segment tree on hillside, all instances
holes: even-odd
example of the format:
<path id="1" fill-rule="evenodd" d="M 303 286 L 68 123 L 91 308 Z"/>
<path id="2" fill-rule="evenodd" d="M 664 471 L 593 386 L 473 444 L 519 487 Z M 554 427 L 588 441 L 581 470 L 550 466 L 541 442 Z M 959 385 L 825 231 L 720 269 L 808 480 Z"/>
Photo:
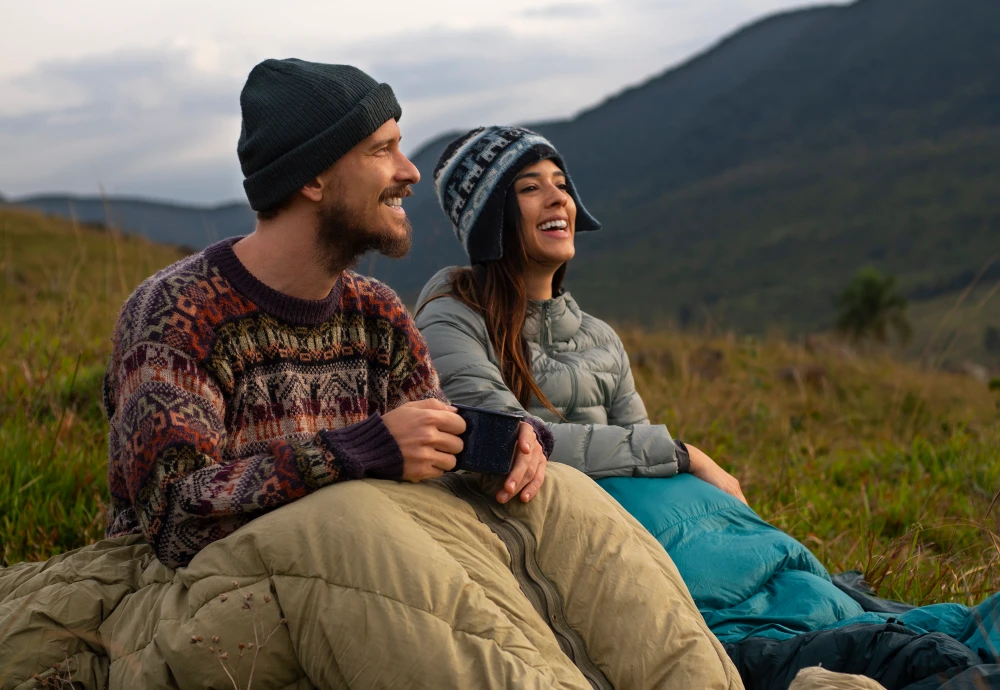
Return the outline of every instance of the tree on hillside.
<path id="1" fill-rule="evenodd" d="M 1000 355 L 1000 327 L 990 325 L 985 327 L 983 341 L 984 349 L 989 353 L 995 355 Z"/>
<path id="2" fill-rule="evenodd" d="M 862 341 L 870 337 L 882 345 L 888 341 L 890 332 L 894 332 L 900 341 L 907 342 L 913 331 L 907 315 L 907 300 L 898 290 L 895 276 L 884 276 L 874 267 L 866 267 L 857 272 L 838 300 L 837 330 L 856 341 Z"/>

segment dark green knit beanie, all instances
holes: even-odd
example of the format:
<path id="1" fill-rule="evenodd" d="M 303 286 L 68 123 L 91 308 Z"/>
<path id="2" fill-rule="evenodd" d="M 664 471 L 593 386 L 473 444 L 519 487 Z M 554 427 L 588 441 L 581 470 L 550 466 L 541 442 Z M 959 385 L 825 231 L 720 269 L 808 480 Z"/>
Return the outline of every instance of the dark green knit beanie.
<path id="1" fill-rule="evenodd" d="M 241 93 L 242 126 L 237 151 L 245 179 L 244 186 L 250 205 L 255 210 L 266 210 L 278 206 L 390 119 L 400 120 L 401 108 L 388 84 L 381 84 L 360 70 L 351 66 L 308 62 L 292 58 L 283 60 L 267 59 L 253 68 Z"/>

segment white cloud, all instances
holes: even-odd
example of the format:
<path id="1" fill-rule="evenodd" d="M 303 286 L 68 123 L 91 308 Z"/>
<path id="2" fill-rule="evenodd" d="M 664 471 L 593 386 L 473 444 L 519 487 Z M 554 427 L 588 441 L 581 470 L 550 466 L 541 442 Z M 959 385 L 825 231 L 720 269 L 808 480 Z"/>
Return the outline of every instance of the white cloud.
<path id="1" fill-rule="evenodd" d="M 5 41 L 0 44 L 0 191 L 10 197 L 45 191 L 95 192 L 99 178 L 110 193 L 125 193 L 207 203 L 241 196 L 241 178 L 234 150 L 239 132 L 239 91 L 251 66 L 265 57 L 288 57 L 355 64 L 393 86 L 405 109 L 402 124 L 406 151 L 443 131 L 487 123 L 522 122 L 569 116 L 609 95 L 665 69 L 762 13 L 798 4 L 795 0 L 718 0 L 708 3 L 638 0 L 539 3 L 528 0 L 511 0 L 501 5 L 450 0 L 420 3 L 385 0 L 375 12 L 369 4 L 287 0 L 282 6 L 251 0 L 242 3 L 193 0 L 126 2 L 120 0 L 60 1 L 43 5 L 26 3 L 4 10 Z"/>
<path id="2" fill-rule="evenodd" d="M 537 7 L 532 7 L 527 9 L 523 12 L 523 16 L 531 18 L 558 19 L 573 19 L 598 16 L 600 12 L 598 7 L 591 3 L 575 2 L 565 2 Z"/>

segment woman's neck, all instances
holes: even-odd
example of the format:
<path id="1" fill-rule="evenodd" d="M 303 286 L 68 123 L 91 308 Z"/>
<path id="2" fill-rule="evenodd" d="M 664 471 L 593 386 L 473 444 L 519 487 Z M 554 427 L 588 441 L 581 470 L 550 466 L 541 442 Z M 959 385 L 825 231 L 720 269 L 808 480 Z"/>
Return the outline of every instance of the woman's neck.
<path id="1" fill-rule="evenodd" d="M 542 301 L 552 299 L 553 295 L 553 279 L 559 267 L 552 269 L 542 266 L 531 266 L 524 274 L 526 295 L 529 300 Z"/>

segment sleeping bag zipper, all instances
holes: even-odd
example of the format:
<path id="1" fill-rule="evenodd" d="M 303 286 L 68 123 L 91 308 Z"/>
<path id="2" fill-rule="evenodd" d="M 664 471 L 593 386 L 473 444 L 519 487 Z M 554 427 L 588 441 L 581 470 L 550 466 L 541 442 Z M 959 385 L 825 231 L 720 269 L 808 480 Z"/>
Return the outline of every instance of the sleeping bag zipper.
<path id="1" fill-rule="evenodd" d="M 542 571 L 537 562 L 535 555 L 537 544 L 531 531 L 499 504 L 477 491 L 460 474 L 446 474 L 440 479 L 455 495 L 470 504 L 479 519 L 499 537 L 508 550 L 511 560 L 511 570 L 521 589 L 532 605 L 552 630 L 563 652 L 571 659 L 595 690 L 613 690 L 613 686 L 589 656 L 584 641 L 565 619 L 560 595 L 555 586 Z"/>

